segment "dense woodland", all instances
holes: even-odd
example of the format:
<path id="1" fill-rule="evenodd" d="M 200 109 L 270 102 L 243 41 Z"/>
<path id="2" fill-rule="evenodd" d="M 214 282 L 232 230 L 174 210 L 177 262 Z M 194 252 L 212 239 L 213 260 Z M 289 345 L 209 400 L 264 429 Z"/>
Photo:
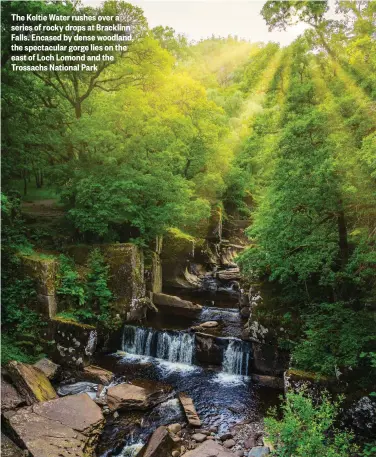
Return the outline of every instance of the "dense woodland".
<path id="1" fill-rule="evenodd" d="M 144 247 L 173 227 L 194 238 L 202 221 L 208 219 L 213 208 L 249 220 L 249 247 L 238 260 L 247 281 L 263 281 L 272 287 L 275 297 L 267 312 L 288 330 L 279 345 L 292 351 L 292 367 L 344 380 L 349 392 L 375 395 L 376 361 L 375 317 L 376 303 L 376 51 L 375 34 L 376 2 L 336 1 L 336 19 L 327 19 L 327 1 L 267 1 L 260 13 L 271 30 L 284 29 L 299 21 L 309 26 L 305 33 L 286 48 L 274 43 L 248 43 L 234 36 L 209 38 L 193 44 L 167 26 L 150 29 L 141 9 L 130 4 L 109 0 L 100 8 L 107 13 L 124 13 L 135 28 L 134 38 L 126 53 L 116 55 L 115 64 L 103 63 L 96 73 L 18 73 L 10 71 L 10 13 L 51 11 L 69 15 L 77 7 L 68 2 L 3 2 L 2 7 L 2 83 L 3 357 L 27 360 L 38 347 L 32 337 L 44 323 L 24 305 L 32 298 L 32 288 L 28 281 L 17 276 L 17 253 L 38 250 L 50 236 L 50 249 L 58 253 L 63 243 L 92 243 L 133 241 Z M 357 451 L 353 448 L 351 432 L 333 432 L 336 406 L 325 399 L 318 410 L 303 394 L 286 398 L 284 422 L 269 418 L 269 428 L 279 456 L 375 456 L 371 443 Z M 98 300 L 101 322 L 108 320 L 109 294 L 105 286 L 106 268 L 97 254 L 92 255 L 91 286 L 80 288 L 68 259 L 63 258 L 64 285 L 79 304 Z M 35 199 L 56 199 L 65 216 L 64 226 L 29 230 L 20 210 L 21 202 Z"/>

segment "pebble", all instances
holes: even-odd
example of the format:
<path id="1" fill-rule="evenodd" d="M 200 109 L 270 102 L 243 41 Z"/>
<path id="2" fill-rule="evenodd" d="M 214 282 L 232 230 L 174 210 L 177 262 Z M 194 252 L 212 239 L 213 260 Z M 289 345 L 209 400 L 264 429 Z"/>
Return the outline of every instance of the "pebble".
<path id="1" fill-rule="evenodd" d="M 223 446 L 229 449 L 233 447 L 236 444 L 234 440 L 233 439 L 229 439 L 223 442 Z"/>
<path id="2" fill-rule="evenodd" d="M 233 438 L 233 435 L 230 433 L 226 433 L 222 435 L 221 434 L 220 439 L 223 441 L 225 441 Z"/>
<path id="3" fill-rule="evenodd" d="M 176 434 L 181 431 L 182 428 L 180 424 L 179 423 L 176 423 L 168 425 L 168 431 L 174 434 Z"/>
<path id="4" fill-rule="evenodd" d="M 199 443 L 200 443 L 206 440 L 207 437 L 208 436 L 202 433 L 196 433 L 192 435 L 192 439 Z"/>

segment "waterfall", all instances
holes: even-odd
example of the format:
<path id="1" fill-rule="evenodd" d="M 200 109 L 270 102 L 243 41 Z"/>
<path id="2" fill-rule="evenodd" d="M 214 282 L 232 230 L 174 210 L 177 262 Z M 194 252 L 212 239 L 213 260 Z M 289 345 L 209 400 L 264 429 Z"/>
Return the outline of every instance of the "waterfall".
<path id="1" fill-rule="evenodd" d="M 231 339 L 224 353 L 222 368 L 223 371 L 230 374 L 241 375 L 248 375 L 250 356 L 250 346 L 240 340 L 235 339 Z"/>
<path id="2" fill-rule="evenodd" d="M 159 331 L 152 329 L 127 325 L 124 327 L 123 336 L 122 349 L 126 352 L 133 354 L 151 356 L 177 363 L 192 364 L 194 352 L 195 335 L 185 332 L 173 332 Z"/>

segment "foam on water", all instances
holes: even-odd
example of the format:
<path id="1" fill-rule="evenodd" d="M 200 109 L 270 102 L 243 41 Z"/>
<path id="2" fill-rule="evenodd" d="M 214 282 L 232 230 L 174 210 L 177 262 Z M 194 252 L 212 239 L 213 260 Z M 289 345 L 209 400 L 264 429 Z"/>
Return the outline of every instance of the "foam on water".
<path id="1" fill-rule="evenodd" d="M 118 457 L 133 457 L 137 456 L 138 452 L 141 450 L 144 445 L 145 444 L 140 441 L 140 442 L 133 444 L 125 446 L 122 451 L 119 455 Z"/>

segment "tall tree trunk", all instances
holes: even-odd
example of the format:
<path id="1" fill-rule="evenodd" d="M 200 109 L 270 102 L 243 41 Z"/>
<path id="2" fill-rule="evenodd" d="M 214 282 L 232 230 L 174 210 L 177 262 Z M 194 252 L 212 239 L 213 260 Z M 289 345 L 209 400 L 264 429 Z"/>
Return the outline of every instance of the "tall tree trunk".
<path id="1" fill-rule="evenodd" d="M 77 119 L 79 119 L 82 115 L 82 111 L 81 104 L 80 102 L 76 102 L 75 107 L 75 114 Z"/>
<path id="2" fill-rule="evenodd" d="M 345 216 L 343 208 L 338 212 L 337 222 L 338 226 L 339 244 L 340 253 L 341 267 L 342 270 L 345 267 L 347 263 L 349 255 L 349 250 L 347 232 L 347 228 Z M 342 201 L 341 204 L 342 207 Z"/>

